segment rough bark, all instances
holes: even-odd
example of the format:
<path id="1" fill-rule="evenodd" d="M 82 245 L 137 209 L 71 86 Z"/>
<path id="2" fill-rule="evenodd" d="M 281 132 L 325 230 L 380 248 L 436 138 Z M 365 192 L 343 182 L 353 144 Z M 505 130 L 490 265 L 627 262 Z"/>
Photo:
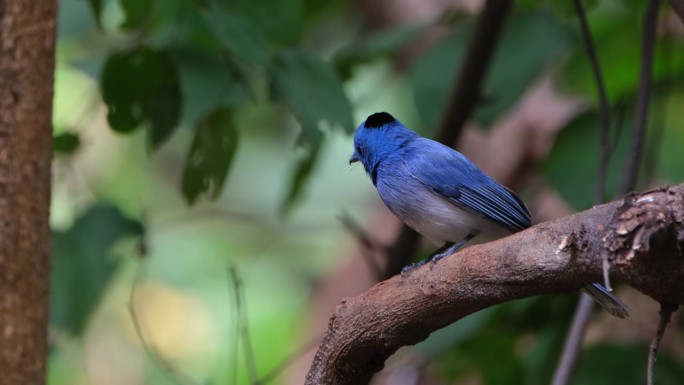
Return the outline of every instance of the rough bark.
<path id="1" fill-rule="evenodd" d="M 56 1 L 5 0 L 0 2 L 0 384 L 44 384 L 48 311 L 50 231 L 49 226 L 50 170 L 52 141 L 51 130 L 55 37 Z"/>
<path id="2" fill-rule="evenodd" d="M 542 223 L 524 231 L 498 241 L 470 247 L 454 255 L 411 272 L 404 277 L 396 276 L 375 286 L 360 296 L 343 300 L 330 319 L 327 332 L 319 347 L 305 384 L 367 384 L 373 374 L 382 368 L 385 360 L 400 347 L 414 344 L 426 338 L 429 334 L 474 312 L 499 303 L 540 294 L 571 292 L 601 279 L 603 257 L 610 261 L 612 279 L 632 286 L 662 303 L 684 304 L 684 184 L 636 195 L 553 221 Z"/>

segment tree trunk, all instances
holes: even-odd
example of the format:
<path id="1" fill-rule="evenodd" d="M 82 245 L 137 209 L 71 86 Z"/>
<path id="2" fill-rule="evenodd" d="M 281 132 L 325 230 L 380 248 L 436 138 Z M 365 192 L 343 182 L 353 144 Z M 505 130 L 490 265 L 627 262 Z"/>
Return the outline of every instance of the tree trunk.
<path id="1" fill-rule="evenodd" d="M 52 148 L 51 121 L 53 84 L 56 14 L 56 1 L 0 0 L 0 384 L 44 384 L 47 343 L 50 234 L 49 228 L 50 172 Z"/>

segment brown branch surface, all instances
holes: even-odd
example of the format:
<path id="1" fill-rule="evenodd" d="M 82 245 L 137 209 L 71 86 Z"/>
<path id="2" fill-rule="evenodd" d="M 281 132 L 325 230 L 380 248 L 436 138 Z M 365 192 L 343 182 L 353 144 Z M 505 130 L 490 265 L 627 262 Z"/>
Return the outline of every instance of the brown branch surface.
<path id="1" fill-rule="evenodd" d="M 602 275 L 602 262 L 605 257 L 610 261 L 612 278 L 630 285 L 662 303 L 684 304 L 684 184 L 635 195 L 576 214 L 538 225 L 500 240 L 470 247 L 433 265 L 427 265 L 410 273 L 407 277 L 396 276 L 375 286 L 360 296 L 344 299 L 330 319 L 327 332 L 319 348 L 306 379 L 306 384 L 367 384 L 374 373 L 382 369 L 386 359 L 398 349 L 424 340 L 429 334 L 474 312 L 507 301 L 541 294 L 573 292 L 590 283 L 599 281 Z"/>
<path id="2" fill-rule="evenodd" d="M 56 15 L 57 7 L 56 1 L 29 1 L 11 0 L 0 2 L 0 266 L 0 384 L 44 384 L 47 347 L 50 236 L 49 221 L 50 181 L 52 146 L 51 119 L 52 106 Z"/>

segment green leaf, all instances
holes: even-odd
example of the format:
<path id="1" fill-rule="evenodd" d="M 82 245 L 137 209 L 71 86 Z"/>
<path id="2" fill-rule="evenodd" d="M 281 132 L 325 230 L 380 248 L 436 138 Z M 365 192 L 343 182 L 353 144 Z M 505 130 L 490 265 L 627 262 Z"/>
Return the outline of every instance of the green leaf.
<path id="1" fill-rule="evenodd" d="M 67 155 L 75 153 L 80 147 L 80 138 L 77 134 L 70 132 L 66 132 L 57 135 L 53 137 L 53 150 L 55 154 L 67 154 Z"/>
<path id="2" fill-rule="evenodd" d="M 267 54 L 269 50 L 268 46 L 294 46 L 300 41 L 302 26 L 302 11 L 301 0 L 235 0 L 229 1 L 213 0 L 205 15 L 210 24 L 215 27 L 216 36 L 220 36 L 225 46 L 234 54 L 239 55 L 249 49 L 255 50 L 251 54 Z"/>
<path id="3" fill-rule="evenodd" d="M 334 62 L 340 73 L 345 79 L 351 77 L 353 69 L 357 64 L 370 61 L 380 57 L 387 56 L 395 53 L 409 41 L 427 29 L 432 24 L 424 23 L 403 25 L 379 32 L 369 36 L 363 36 L 359 39 L 343 49 L 335 55 Z"/>
<path id="4" fill-rule="evenodd" d="M 143 123 L 147 123 L 148 141 L 151 147 L 155 149 L 167 139 L 175 128 L 179 121 L 182 104 L 179 81 L 175 65 L 167 51 L 150 49 L 145 47 L 138 47 L 125 52 L 112 54 L 106 62 L 101 77 L 101 87 L 104 101 L 107 105 L 109 111 L 107 117 L 110 126 L 116 131 L 124 133 L 132 132 Z"/>
<path id="5" fill-rule="evenodd" d="M 208 114 L 219 106 L 235 106 L 246 100 L 249 90 L 243 74 L 233 67 L 232 63 L 228 62 L 217 52 L 212 52 L 188 45 L 171 47 L 170 51 L 178 69 L 184 103 L 181 115 L 184 125 L 194 126 L 198 120 Z"/>
<path id="6" fill-rule="evenodd" d="M 263 33 L 253 21 L 242 12 L 238 11 L 234 12 L 221 12 L 216 10 L 216 5 L 202 12 L 203 17 L 221 46 L 225 49 L 234 57 L 247 63 L 260 66 L 265 66 L 270 59 L 270 51 Z"/>
<path id="7" fill-rule="evenodd" d="M 314 144 L 319 143 L 322 134 L 318 126 L 320 121 L 326 121 L 331 124 L 336 124 L 350 134 L 354 129 L 350 104 L 344 92 L 341 81 L 331 67 L 315 55 L 305 52 L 292 50 L 278 53 L 270 70 L 271 83 L 273 96 L 284 101 L 293 112 L 302 127 L 302 132 L 299 138 L 299 143 Z"/>
<path id="8" fill-rule="evenodd" d="M 126 17 L 121 26 L 122 28 L 130 30 L 140 28 L 145 21 L 150 16 L 151 12 L 155 5 L 156 0 L 120 0 L 120 4 Z"/>
<path id="9" fill-rule="evenodd" d="M 128 235 L 141 235 L 144 229 L 139 222 L 125 219 L 114 206 L 94 206 L 76 221 L 72 228 L 65 232 L 53 231 L 52 249 L 51 314 L 51 324 L 77 336 L 81 333 L 89 316 L 100 298 L 116 266 L 116 261 L 111 258 L 109 252 L 115 242 Z"/>
<path id="10" fill-rule="evenodd" d="M 182 191 L 188 203 L 192 205 L 201 194 L 205 194 L 214 200 L 219 195 L 223 187 L 233 158 L 237 148 L 238 140 L 237 133 L 232 118 L 233 113 L 229 108 L 214 110 L 197 125 L 195 135 L 186 162 L 182 180 Z"/>
<path id="11" fill-rule="evenodd" d="M 237 0 L 230 2 L 225 2 L 235 9 L 243 9 L 246 13 L 264 33 L 268 42 L 276 46 L 285 45 L 293 46 L 301 39 L 302 21 L 302 7 L 301 0 Z"/>
<path id="12" fill-rule="evenodd" d="M 305 156 L 297 162 L 293 172 L 287 194 L 280 208 L 280 215 L 287 215 L 299 199 L 301 195 L 303 187 L 310 177 L 314 169 L 322 144 L 322 139 L 313 144 Z"/>

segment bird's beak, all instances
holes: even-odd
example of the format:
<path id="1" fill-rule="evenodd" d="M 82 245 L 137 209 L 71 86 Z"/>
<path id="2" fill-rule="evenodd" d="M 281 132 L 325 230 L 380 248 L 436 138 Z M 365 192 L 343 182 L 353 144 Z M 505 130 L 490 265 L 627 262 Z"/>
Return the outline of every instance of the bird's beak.
<path id="1" fill-rule="evenodd" d="M 354 163 L 359 161 L 359 159 L 356 154 L 356 153 L 354 154 L 350 157 L 349 162 L 350 165 Z"/>

